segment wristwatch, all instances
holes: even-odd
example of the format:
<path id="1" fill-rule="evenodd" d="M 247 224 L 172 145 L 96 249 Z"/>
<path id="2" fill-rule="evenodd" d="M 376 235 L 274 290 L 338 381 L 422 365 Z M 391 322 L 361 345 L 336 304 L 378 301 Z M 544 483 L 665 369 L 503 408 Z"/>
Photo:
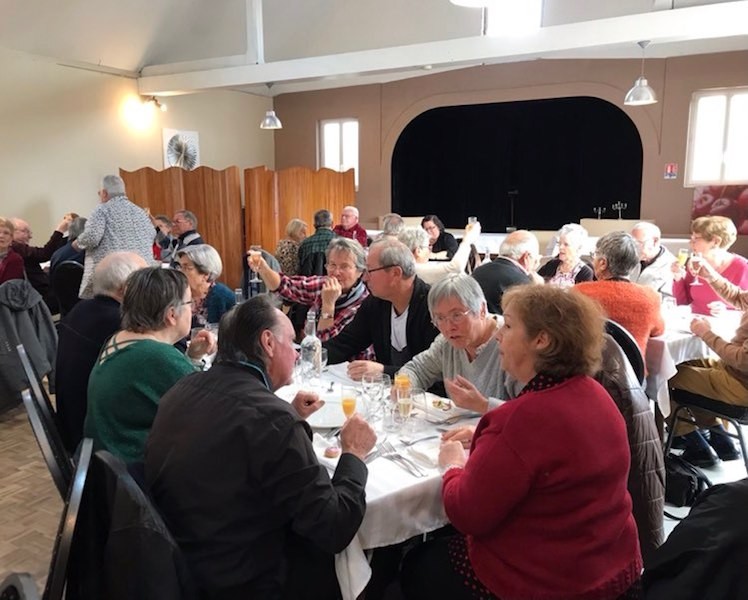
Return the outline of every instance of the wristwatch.
<path id="1" fill-rule="evenodd" d="M 320 316 L 322 320 L 323 319 L 333 319 L 334 317 L 334 313 L 326 312 L 322 312 Z"/>

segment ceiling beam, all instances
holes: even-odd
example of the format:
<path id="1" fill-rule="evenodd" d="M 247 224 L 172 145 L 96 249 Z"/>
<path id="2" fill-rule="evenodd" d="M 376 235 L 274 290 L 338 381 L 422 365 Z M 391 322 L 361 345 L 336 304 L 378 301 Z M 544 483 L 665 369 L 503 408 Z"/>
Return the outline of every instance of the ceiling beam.
<path id="1" fill-rule="evenodd" d="M 452 67 L 489 61 L 493 63 L 548 58 L 574 51 L 622 47 L 630 49 L 630 58 L 641 56 L 635 42 L 646 39 L 652 42 L 647 51 L 647 57 L 667 57 L 669 44 L 679 44 L 683 48 L 683 42 L 745 36 L 747 48 L 748 0 L 631 15 L 588 22 L 582 22 L 541 28 L 537 33 L 519 38 L 503 38 L 475 37 L 280 61 L 182 72 L 166 73 L 167 65 L 155 67 L 159 74 L 149 75 L 147 67 L 138 81 L 141 95 L 169 95 L 258 84 L 306 81 L 317 79 L 325 80 L 421 68 L 425 65 Z"/>

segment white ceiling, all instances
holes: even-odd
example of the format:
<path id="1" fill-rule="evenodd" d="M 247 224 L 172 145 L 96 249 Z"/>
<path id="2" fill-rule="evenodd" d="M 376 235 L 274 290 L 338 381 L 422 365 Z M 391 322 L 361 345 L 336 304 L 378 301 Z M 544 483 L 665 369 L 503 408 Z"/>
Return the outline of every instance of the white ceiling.
<path id="1" fill-rule="evenodd" d="M 748 49 L 748 0 L 544 0 L 542 29 L 524 37 L 492 38 L 481 36 L 481 10 L 457 7 L 446 0 L 151 0 L 0 0 L 0 46 L 43 56 L 71 66 L 111 72 L 138 78 L 141 93 L 166 95 L 224 88 L 266 95 L 388 81 L 477 64 L 539 59 L 574 58 L 639 58 L 636 40 L 652 40 L 646 55 L 652 58 Z"/>

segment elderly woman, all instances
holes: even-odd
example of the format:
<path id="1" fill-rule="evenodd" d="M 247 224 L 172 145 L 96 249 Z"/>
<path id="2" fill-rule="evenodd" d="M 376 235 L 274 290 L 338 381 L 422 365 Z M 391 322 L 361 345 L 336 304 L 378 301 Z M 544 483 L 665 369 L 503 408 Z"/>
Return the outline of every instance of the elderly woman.
<path id="1" fill-rule="evenodd" d="M 190 333 L 191 313 L 188 307 L 192 302 L 190 289 L 185 275 L 177 271 L 155 267 L 135 271 L 127 278 L 126 289 L 121 306 L 122 328 L 105 343 L 89 378 L 88 391 L 88 404 L 83 435 L 93 438 L 96 448 L 105 449 L 129 462 L 142 461 L 145 442 L 155 416 L 161 396 L 182 377 L 195 371 L 202 356 L 215 350 L 215 341 L 208 331 L 201 331 L 193 340 L 188 351 L 189 359 L 172 345 Z"/>
<path id="2" fill-rule="evenodd" d="M 584 282 L 577 285 L 572 289 L 598 301 L 609 319 L 617 322 L 632 334 L 644 357 L 649 336 L 657 336 L 664 333 L 664 323 L 660 308 L 660 295 L 653 288 L 632 282 L 628 276 L 639 263 L 638 245 L 632 236 L 622 231 L 608 233 L 599 239 L 596 245 L 593 262 L 595 274 L 597 281 Z"/>
<path id="3" fill-rule="evenodd" d="M 192 295 L 192 311 L 195 326 L 220 322 L 221 317 L 235 305 L 235 294 L 225 285 L 216 281 L 222 271 L 222 261 L 219 254 L 212 246 L 205 244 L 198 244 L 185 247 L 178 251 L 176 256 L 180 269 L 187 277 Z"/>
<path id="4" fill-rule="evenodd" d="M 560 287 L 569 287 L 584 281 L 591 281 L 594 276 L 592 268 L 584 262 L 581 258 L 588 236 L 587 230 L 579 224 L 569 223 L 560 228 L 559 233 L 558 256 L 541 267 L 538 272 L 547 283 Z"/>
<path id="5" fill-rule="evenodd" d="M 411 227 L 406 228 L 396 237 L 410 249 L 414 256 L 416 263 L 416 275 L 429 285 L 433 285 L 448 275 L 465 271 L 471 251 L 471 246 L 477 240 L 481 230 L 479 223 L 466 225 L 464 236 L 454 256 L 448 261 L 429 261 L 430 250 L 429 246 L 430 238 L 423 228 Z"/>
<path id="6" fill-rule="evenodd" d="M 435 215 L 426 215 L 421 222 L 421 227 L 427 232 L 429 239 L 430 258 L 435 259 L 452 259 L 458 249 L 458 245 L 456 239 L 449 233 L 445 231 L 445 227 L 441 220 Z"/>
<path id="7" fill-rule="evenodd" d="M 23 258 L 12 249 L 11 245 L 13 241 L 14 225 L 12 221 L 4 217 L 0 217 L 0 284 L 12 279 L 24 279 L 24 267 Z"/>
<path id="8" fill-rule="evenodd" d="M 299 262 L 298 251 L 301 241 L 307 237 L 307 225 L 302 219 L 294 218 L 289 221 L 286 227 L 286 238 L 279 240 L 275 252 L 275 256 L 280 265 L 281 272 L 290 276 L 297 275 L 299 270 Z"/>
<path id="9" fill-rule="evenodd" d="M 517 286 L 504 293 L 502 304 L 505 322 L 498 334 L 502 367 L 519 381 L 528 382 L 518 397 L 483 415 L 473 438 L 469 458 L 459 442 L 449 440 L 441 446 L 439 462 L 443 470 L 442 496 L 446 513 L 459 535 L 429 541 L 407 555 L 403 568 L 403 587 L 406 598 L 495 598 L 598 599 L 636 598 L 642 565 L 631 501 L 626 486 L 631 457 L 623 418 L 606 390 L 590 376 L 599 369 L 603 344 L 604 320 L 594 302 L 580 294 L 570 294 L 553 286 Z"/>
<path id="10" fill-rule="evenodd" d="M 257 272 L 269 291 L 275 292 L 285 300 L 298 303 L 316 310 L 318 317 L 317 336 L 323 341 L 333 338 L 352 320 L 361 304 L 369 293 L 362 280 L 362 274 L 366 264 L 364 249 L 357 241 L 345 238 L 336 237 L 331 240 L 325 252 L 327 276 L 291 276 L 273 271 L 264 259 L 259 259 Z M 373 360 L 373 351 L 367 349 L 358 357 L 364 360 Z"/>
<path id="11" fill-rule="evenodd" d="M 688 361 L 677 366 L 677 374 L 668 381 L 674 411 L 679 389 L 733 405 L 748 406 L 748 325 L 748 312 L 743 312 L 740 324 L 732 340 L 725 340 L 711 330 L 711 323 L 704 317 L 694 318 L 690 326 L 692 333 L 701 338 L 718 357 Z M 692 409 L 692 413 L 701 428 L 710 428 L 708 440 L 699 430 L 688 432 L 691 427 L 679 422 L 677 433 L 682 434 L 685 448 L 683 458 L 698 466 L 712 466 L 717 463 L 710 446 L 722 461 L 734 460 L 742 457 L 720 423 L 713 417 Z M 704 261 L 695 275 L 705 280 L 711 290 L 727 303 L 744 311 L 748 310 L 748 292 L 731 282 L 708 261 Z"/>
<path id="12" fill-rule="evenodd" d="M 692 251 L 700 253 L 705 261 L 719 274 L 728 281 L 743 289 L 748 288 L 748 261 L 743 257 L 728 251 L 737 238 L 737 232 L 733 221 L 723 216 L 705 216 L 692 220 L 690 244 Z M 708 285 L 699 284 L 691 269 L 686 270 L 674 262 L 672 266 L 673 274 L 673 293 L 678 304 L 690 304 L 694 313 L 710 314 L 709 304 L 721 300 L 718 294 Z"/>
<path id="13" fill-rule="evenodd" d="M 499 360 L 499 348 L 495 337 L 500 318 L 487 312 L 485 297 L 478 282 L 465 273 L 448 275 L 431 287 L 428 296 L 428 307 L 433 322 L 440 333 L 428 349 L 418 354 L 401 368 L 399 373 L 407 374 L 414 385 L 426 390 L 436 383 L 460 377 L 471 381 L 482 398 L 469 407 L 485 413 L 490 398 L 497 399 L 504 396 L 502 372 L 497 367 Z"/>

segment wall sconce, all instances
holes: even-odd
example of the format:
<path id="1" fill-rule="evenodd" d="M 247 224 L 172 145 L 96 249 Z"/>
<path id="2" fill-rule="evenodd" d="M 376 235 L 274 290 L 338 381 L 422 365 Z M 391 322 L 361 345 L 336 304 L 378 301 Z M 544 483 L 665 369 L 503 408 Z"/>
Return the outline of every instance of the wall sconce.
<path id="1" fill-rule="evenodd" d="M 640 41 L 638 44 L 642 50 L 641 72 L 640 77 L 636 80 L 634 85 L 627 93 L 624 100 L 624 105 L 633 106 L 647 105 L 657 103 L 656 95 L 654 91 L 648 84 L 647 80 L 644 76 L 644 71 L 645 49 L 649 45 L 650 41 Z"/>
<path id="2" fill-rule="evenodd" d="M 151 96 L 151 97 L 145 100 L 144 104 L 152 103 L 154 107 L 158 109 L 162 112 L 167 112 L 167 105 L 159 101 L 155 96 Z"/>

